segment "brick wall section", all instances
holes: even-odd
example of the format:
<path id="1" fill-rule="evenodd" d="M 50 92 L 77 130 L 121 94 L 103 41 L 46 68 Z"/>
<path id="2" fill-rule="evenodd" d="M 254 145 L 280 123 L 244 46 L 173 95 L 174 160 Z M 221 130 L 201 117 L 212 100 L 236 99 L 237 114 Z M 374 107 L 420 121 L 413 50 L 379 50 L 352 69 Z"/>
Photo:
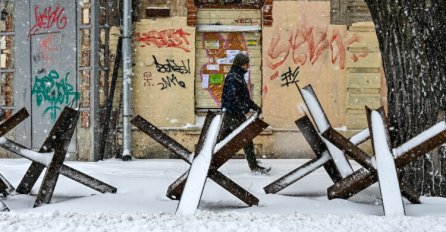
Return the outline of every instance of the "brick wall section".
<path id="1" fill-rule="evenodd" d="M 190 26 L 195 26 L 197 22 L 197 8 L 194 3 L 194 0 L 187 0 L 187 25 Z"/>
<path id="2" fill-rule="evenodd" d="M 263 26 L 268 26 L 268 27 L 272 26 L 273 20 L 272 12 L 273 6 L 273 0 L 265 0 L 264 5 L 262 8 L 263 22 Z"/>

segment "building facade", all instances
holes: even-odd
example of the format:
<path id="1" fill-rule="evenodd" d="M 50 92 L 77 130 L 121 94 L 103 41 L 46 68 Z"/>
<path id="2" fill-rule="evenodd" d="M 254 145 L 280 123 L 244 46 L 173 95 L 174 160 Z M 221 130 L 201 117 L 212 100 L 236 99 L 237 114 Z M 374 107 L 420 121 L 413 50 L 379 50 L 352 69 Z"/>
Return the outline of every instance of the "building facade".
<path id="1" fill-rule="evenodd" d="M 326 1 L 222 0 L 133 0 L 133 47 L 132 112 L 145 118 L 193 151 L 207 111 L 219 111 L 224 78 L 232 63 L 232 59 L 239 51 L 248 54 L 251 60 L 249 72 L 245 76 L 253 101 L 262 106 L 264 120 L 271 125 L 254 140 L 256 150 L 263 158 L 294 158 L 307 157 L 313 153 L 294 123 L 303 113 L 304 106 L 297 87 L 312 84 L 333 127 L 348 135 L 367 126 L 363 106 L 375 108 L 384 105 L 386 93 L 378 42 L 365 2 L 336 0 Z M 23 1 L 2 1 L 1 56 L 2 106 L 11 113 L 25 106 L 33 115 L 10 135 L 18 142 L 37 149 L 63 107 L 67 105 L 78 107 L 81 111 L 81 118 L 70 151 L 73 159 L 97 160 L 106 98 L 113 91 L 110 87 L 120 28 L 119 18 L 121 6 L 118 1 L 101 1 L 93 0 L 71 1 L 66 0 L 40 1 L 27 0 Z M 132 156 L 139 158 L 171 158 L 168 151 L 134 128 L 132 136 Z M 122 142 L 120 119 L 120 81 L 115 91 L 114 108 L 106 158 L 119 154 L 119 146 Z"/>

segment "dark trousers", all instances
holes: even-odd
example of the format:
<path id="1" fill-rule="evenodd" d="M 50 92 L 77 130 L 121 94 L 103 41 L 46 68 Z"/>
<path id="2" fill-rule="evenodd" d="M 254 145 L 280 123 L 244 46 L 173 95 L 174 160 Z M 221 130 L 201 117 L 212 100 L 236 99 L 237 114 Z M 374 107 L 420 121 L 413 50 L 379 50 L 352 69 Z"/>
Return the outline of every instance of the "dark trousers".
<path id="1" fill-rule="evenodd" d="M 218 141 L 221 141 L 233 131 L 239 127 L 245 120 L 246 122 L 246 117 L 243 115 L 237 116 L 239 115 L 233 115 L 226 113 L 223 118 L 222 126 L 220 132 L 219 136 Z M 255 153 L 254 146 L 254 145 L 252 141 L 251 141 L 243 148 L 245 155 L 245 157 L 248 162 L 250 169 L 256 168 L 257 164 Z"/>

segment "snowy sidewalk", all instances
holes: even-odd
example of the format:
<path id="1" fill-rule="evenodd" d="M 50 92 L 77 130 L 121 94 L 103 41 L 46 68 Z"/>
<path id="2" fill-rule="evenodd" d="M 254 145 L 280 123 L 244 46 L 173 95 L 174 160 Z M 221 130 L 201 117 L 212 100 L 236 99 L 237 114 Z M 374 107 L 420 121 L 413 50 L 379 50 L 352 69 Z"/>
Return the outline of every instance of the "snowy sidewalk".
<path id="1" fill-rule="evenodd" d="M 81 162 L 67 162 L 68 165 L 108 183 L 112 184 L 118 188 L 118 194 L 101 194 L 61 176 L 55 190 L 52 204 L 32 209 L 35 196 L 18 195 L 6 197 L 5 202 L 12 211 L 8 213 L 0 213 L 0 232 L 17 231 L 179 231 L 346 231 L 446 231 L 446 198 L 422 198 L 423 205 L 411 205 L 406 202 L 406 210 L 408 217 L 382 217 L 382 211 L 379 190 L 376 184 L 348 200 L 337 199 L 329 201 L 326 196 L 326 188 L 331 185 L 328 175 L 320 169 L 275 195 L 268 195 L 263 192 L 263 187 L 308 160 L 262 160 L 273 167 L 270 176 L 256 176 L 249 173 L 246 160 L 231 160 L 219 170 L 259 198 L 260 202 L 259 206 L 249 207 L 211 181 L 207 182 L 197 216 L 185 217 L 174 216 L 178 201 L 172 201 L 165 196 L 168 185 L 189 168 L 183 160 L 136 160 L 129 162 L 123 162 L 119 160 L 109 160 L 102 162 L 93 163 Z M 0 159 L 0 171 L 15 187 L 31 162 L 24 159 Z M 34 195 L 38 190 L 38 185 L 31 191 Z"/>

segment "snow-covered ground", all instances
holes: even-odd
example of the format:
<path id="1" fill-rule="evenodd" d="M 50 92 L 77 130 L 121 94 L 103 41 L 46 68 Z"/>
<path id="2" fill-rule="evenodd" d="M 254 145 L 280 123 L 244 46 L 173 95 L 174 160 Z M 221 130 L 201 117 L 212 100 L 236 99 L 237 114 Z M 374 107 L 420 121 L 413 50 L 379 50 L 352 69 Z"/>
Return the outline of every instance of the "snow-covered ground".
<path id="1" fill-rule="evenodd" d="M 326 189 L 332 183 L 324 170 L 320 169 L 276 194 L 264 194 L 263 187 L 300 165 L 308 160 L 263 160 L 263 163 L 273 166 L 270 176 L 251 175 L 248 171 L 246 160 L 231 160 L 219 170 L 259 198 L 260 206 L 249 207 L 211 181 L 207 181 L 200 205 L 196 216 L 176 216 L 175 212 L 178 202 L 168 199 L 165 195 L 168 185 L 188 169 L 188 165 L 182 160 L 134 160 L 130 162 L 123 162 L 119 160 L 109 160 L 93 163 L 81 162 L 66 162 L 66 164 L 106 182 L 118 188 L 118 194 L 101 194 L 64 177 L 60 177 L 51 204 L 32 209 L 36 196 L 18 195 L 8 196 L 4 201 L 10 208 L 11 212 L 0 213 L 0 232 L 19 231 L 140 231 L 322 231 L 430 231 L 446 231 L 446 199 L 422 197 L 422 205 L 412 205 L 405 201 L 407 216 L 382 216 L 383 212 L 378 188 L 376 184 L 348 200 L 327 200 Z M 16 187 L 31 162 L 24 159 L 0 159 L 0 172 Z M 31 193 L 36 194 L 39 188 L 35 187 Z"/>

